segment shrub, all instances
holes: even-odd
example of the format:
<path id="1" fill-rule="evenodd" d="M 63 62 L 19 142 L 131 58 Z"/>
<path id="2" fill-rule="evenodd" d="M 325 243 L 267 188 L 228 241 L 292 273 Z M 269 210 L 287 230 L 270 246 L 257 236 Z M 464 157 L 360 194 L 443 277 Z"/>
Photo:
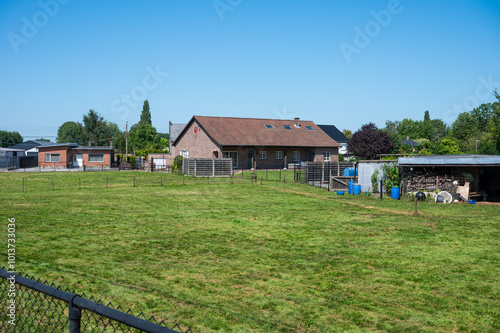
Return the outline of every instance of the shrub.
<path id="1" fill-rule="evenodd" d="M 179 155 L 175 157 L 172 165 L 172 171 L 175 172 L 182 172 L 182 168 L 183 158 L 181 155 Z"/>
<path id="2" fill-rule="evenodd" d="M 400 185 L 400 176 L 398 164 L 397 162 L 392 162 L 394 163 L 389 163 L 382 166 L 383 173 L 386 178 L 384 183 L 384 187 L 387 194 L 391 191 L 392 187 L 399 187 Z"/>

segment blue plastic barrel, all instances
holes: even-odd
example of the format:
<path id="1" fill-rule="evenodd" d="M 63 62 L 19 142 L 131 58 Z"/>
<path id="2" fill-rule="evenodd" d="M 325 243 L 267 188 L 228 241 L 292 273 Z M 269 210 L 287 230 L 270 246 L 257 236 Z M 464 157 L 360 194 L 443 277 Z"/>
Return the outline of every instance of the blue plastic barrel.
<path id="1" fill-rule="evenodd" d="M 345 177 L 351 177 L 358 176 L 357 172 L 358 170 L 354 168 L 346 168 L 345 170 L 344 168 L 343 175 Z"/>
<path id="2" fill-rule="evenodd" d="M 359 184 L 354 184 L 353 187 L 353 194 L 355 195 L 359 195 L 361 192 L 361 185 Z"/>
<path id="3" fill-rule="evenodd" d="M 353 187 L 355 182 L 353 181 L 349 181 L 348 190 L 348 194 L 353 194 Z"/>
<path id="4" fill-rule="evenodd" d="M 400 188 L 398 187 L 392 187 L 391 192 L 391 197 L 392 199 L 396 199 L 396 200 L 400 198 Z"/>

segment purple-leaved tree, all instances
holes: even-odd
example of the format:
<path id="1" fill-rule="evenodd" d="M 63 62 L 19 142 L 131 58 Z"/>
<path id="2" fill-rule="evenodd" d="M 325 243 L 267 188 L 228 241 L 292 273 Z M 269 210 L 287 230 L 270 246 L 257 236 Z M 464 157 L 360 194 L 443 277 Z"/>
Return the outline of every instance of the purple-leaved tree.
<path id="1" fill-rule="evenodd" d="M 361 126 L 361 129 L 354 133 L 348 144 L 348 151 L 355 156 L 361 159 L 377 159 L 377 154 L 389 154 L 395 144 L 390 139 L 388 134 L 378 129 L 374 123 L 369 123 Z"/>

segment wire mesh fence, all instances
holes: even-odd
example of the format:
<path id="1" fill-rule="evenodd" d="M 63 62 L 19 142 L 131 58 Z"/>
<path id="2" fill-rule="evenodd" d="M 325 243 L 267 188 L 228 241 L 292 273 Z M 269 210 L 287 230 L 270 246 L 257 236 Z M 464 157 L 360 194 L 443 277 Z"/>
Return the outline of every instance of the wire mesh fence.
<path id="1" fill-rule="evenodd" d="M 354 163 L 350 162 L 308 162 L 306 163 L 301 163 L 296 165 L 294 171 L 295 175 L 294 177 L 295 181 L 331 190 L 331 181 L 332 177 L 342 177 L 345 169 L 354 167 Z"/>
<path id="2" fill-rule="evenodd" d="M 0 173 L 0 193 L 23 193 L 53 191 L 68 191 L 110 189 L 124 189 L 138 187 L 156 187 L 206 183 L 213 184 L 225 183 L 278 182 L 291 182 L 296 181 L 294 169 L 278 170 L 260 169 L 256 170 L 234 170 L 230 177 L 214 177 L 210 176 L 200 177 L 186 176 L 180 173 L 147 172 L 135 171 L 86 172 L 46 172 L 40 173 L 36 172 L 18 173 Z"/>
<path id="3" fill-rule="evenodd" d="M 11 273 L 1 267 L 0 272 L 0 299 L 8 306 L 2 306 L 0 314 L 0 332 L 7 332 L 135 332 L 168 332 L 172 333 L 179 332 L 192 332 L 191 329 L 183 330 L 179 323 L 169 326 L 163 320 L 158 322 L 154 317 L 148 317 L 142 312 L 135 316 L 131 310 L 124 311 L 121 306 L 115 307 L 111 302 L 105 305 L 101 300 L 97 300 L 92 297 L 88 298 L 85 294 L 80 296 L 68 290 L 33 277 L 24 276 Z"/>

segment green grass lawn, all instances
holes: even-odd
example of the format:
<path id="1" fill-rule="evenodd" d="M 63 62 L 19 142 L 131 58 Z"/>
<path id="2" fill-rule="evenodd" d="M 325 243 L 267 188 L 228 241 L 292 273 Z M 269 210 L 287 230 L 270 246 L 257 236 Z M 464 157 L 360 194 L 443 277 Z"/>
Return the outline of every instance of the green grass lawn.
<path id="1" fill-rule="evenodd" d="M 234 179 L 193 179 L 176 175 L 126 172 L 62 173 L 0 173 L 1 241 L 0 266 L 6 264 L 8 218 L 16 218 L 16 265 L 18 270 L 95 297 L 173 323 L 177 322 L 198 332 L 263 332 L 280 331 L 345 332 L 378 331 L 401 332 L 500 332 L 500 206 L 420 204 L 418 216 L 413 216 L 413 202 L 350 196 L 341 197 L 310 186 L 272 181 L 263 184 Z M 23 177 L 26 191 L 22 192 Z"/>

